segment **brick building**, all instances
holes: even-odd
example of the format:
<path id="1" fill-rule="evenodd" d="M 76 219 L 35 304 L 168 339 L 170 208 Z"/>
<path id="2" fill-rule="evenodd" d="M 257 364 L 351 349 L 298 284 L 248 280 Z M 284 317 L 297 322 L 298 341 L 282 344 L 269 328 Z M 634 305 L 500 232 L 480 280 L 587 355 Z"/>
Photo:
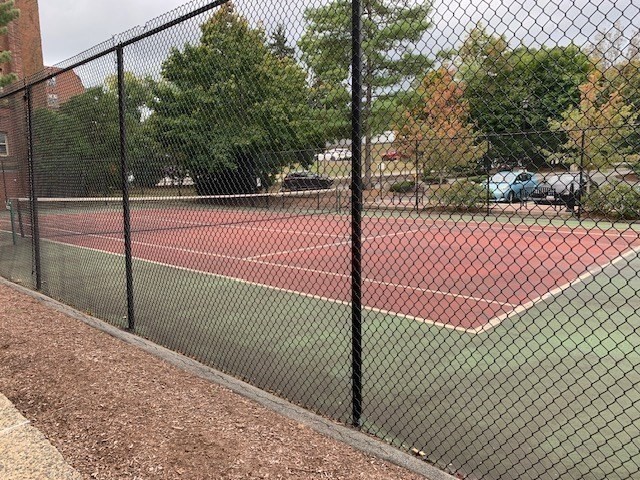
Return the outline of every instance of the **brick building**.
<path id="1" fill-rule="evenodd" d="M 26 107 L 23 95 L 13 95 L 0 103 L 0 179 L 0 199 L 4 205 L 5 195 L 11 197 L 25 195 L 28 190 L 26 171 L 27 145 L 26 136 Z M 38 4 L 37 0 L 15 0 L 15 5 L 20 11 L 20 16 L 9 24 L 7 34 L 0 37 L 0 51 L 8 50 L 13 54 L 10 62 L 0 66 L 0 72 L 4 74 L 14 73 L 21 81 L 43 70 L 43 60 L 40 29 Z M 37 94 L 43 95 L 42 91 Z"/>
<path id="2" fill-rule="evenodd" d="M 72 70 L 59 75 L 54 76 L 47 80 L 45 85 L 47 106 L 49 108 L 56 109 L 73 97 L 84 93 L 85 89 L 79 76 Z M 56 67 L 45 67 L 45 73 L 47 76 L 57 73 L 62 69 Z"/>

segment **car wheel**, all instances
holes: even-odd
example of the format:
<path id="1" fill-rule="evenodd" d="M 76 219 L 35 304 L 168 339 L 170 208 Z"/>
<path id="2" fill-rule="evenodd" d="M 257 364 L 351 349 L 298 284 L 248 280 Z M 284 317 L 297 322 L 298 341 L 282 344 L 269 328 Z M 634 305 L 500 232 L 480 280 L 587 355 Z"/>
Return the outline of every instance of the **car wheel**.
<path id="1" fill-rule="evenodd" d="M 510 204 L 514 203 L 515 199 L 515 192 L 513 191 L 509 191 L 506 198 L 508 203 Z"/>

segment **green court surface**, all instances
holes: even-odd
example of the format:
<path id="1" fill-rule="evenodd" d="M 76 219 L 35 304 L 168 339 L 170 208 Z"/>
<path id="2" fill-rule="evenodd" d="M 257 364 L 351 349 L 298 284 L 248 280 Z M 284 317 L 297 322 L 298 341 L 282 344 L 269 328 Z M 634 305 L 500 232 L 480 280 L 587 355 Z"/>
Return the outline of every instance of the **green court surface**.
<path id="1" fill-rule="evenodd" d="M 472 334 L 370 311 L 363 312 L 363 429 L 407 450 L 414 448 L 425 452 L 425 459 L 448 471 L 463 474 L 472 472 L 479 478 L 522 479 L 580 478 L 587 479 L 625 479 L 638 477 L 640 425 L 640 260 L 635 257 L 611 267 L 485 332 Z M 339 421 L 349 423 L 351 410 L 350 306 L 148 261 L 134 260 L 136 333 Z M 43 293 L 123 328 L 126 324 L 124 257 L 84 248 L 42 241 Z M 0 236 L 0 273 L 17 282 L 33 287 L 30 241 L 21 238 L 15 247 L 5 233 Z"/>

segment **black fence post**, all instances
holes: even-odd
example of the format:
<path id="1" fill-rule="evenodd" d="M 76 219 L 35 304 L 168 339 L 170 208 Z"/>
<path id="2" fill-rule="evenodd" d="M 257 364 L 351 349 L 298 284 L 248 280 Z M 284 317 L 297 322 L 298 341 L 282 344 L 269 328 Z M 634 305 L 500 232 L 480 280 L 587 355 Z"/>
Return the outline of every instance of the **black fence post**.
<path id="1" fill-rule="evenodd" d="M 584 180 L 584 167 L 585 145 L 585 130 L 583 129 L 581 133 L 581 144 L 580 163 L 579 170 L 580 168 L 579 177 L 579 183 L 578 196 L 579 194 L 578 203 L 577 218 L 580 219 L 582 214 L 582 199 L 584 195 L 586 186 Z M 589 182 L 589 179 L 586 180 Z"/>
<path id="2" fill-rule="evenodd" d="M 361 0 L 352 0 L 352 106 L 351 117 L 352 171 L 351 186 L 352 206 L 351 210 L 352 220 L 352 424 L 357 427 L 361 427 L 362 397 L 362 304 L 361 252 L 362 236 L 361 224 L 362 220 L 362 193 L 361 136 L 362 126 L 361 122 L 362 102 L 362 72 L 361 15 L 362 11 Z"/>
<path id="3" fill-rule="evenodd" d="M 38 213 L 35 164 L 33 152 L 33 135 L 32 112 L 32 86 L 28 85 L 25 92 L 27 112 L 26 116 L 27 126 L 27 157 L 29 186 L 30 210 L 33 256 L 36 282 L 35 285 L 36 290 L 41 290 L 42 284 L 41 254 L 40 245 L 40 234 L 38 220 Z"/>
<path id="4" fill-rule="evenodd" d="M 485 166 L 487 178 L 486 181 L 487 182 L 486 189 L 486 215 L 489 216 L 491 212 L 491 208 L 490 204 L 491 200 L 490 181 L 491 177 L 491 165 L 492 161 L 491 152 L 491 146 L 492 144 L 490 139 L 489 141 L 486 154 L 487 159 L 484 166 Z"/>
<path id="5" fill-rule="evenodd" d="M 125 261 L 126 281 L 127 303 L 127 329 L 131 331 L 135 330 L 135 318 L 133 288 L 131 237 L 130 210 L 129 197 L 126 134 L 125 116 L 126 96 L 124 78 L 123 53 L 123 47 L 119 46 L 116 51 L 117 55 L 117 66 L 119 110 L 120 161 L 122 192 L 124 233 Z"/>

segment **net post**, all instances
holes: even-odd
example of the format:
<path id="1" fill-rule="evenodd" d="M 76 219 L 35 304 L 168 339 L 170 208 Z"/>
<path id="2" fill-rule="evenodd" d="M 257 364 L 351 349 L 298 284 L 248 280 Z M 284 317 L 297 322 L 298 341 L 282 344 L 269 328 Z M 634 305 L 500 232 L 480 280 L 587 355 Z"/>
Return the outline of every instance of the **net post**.
<path id="1" fill-rule="evenodd" d="M 35 290 L 41 290 L 42 284 L 41 254 L 40 245 L 40 235 L 38 219 L 37 197 L 34 158 L 33 153 L 33 135 L 32 112 L 32 85 L 27 85 L 25 92 L 25 97 L 27 105 L 26 119 L 27 121 L 27 153 L 28 173 L 31 223 L 32 242 L 34 267 L 35 273 Z"/>
<path id="2" fill-rule="evenodd" d="M 361 157 L 362 151 L 361 140 L 362 126 L 361 122 L 362 104 L 362 10 L 361 0 L 352 0 L 352 61 L 352 86 L 351 133 L 352 157 L 351 188 L 352 252 L 352 296 L 351 300 L 352 308 L 352 424 L 357 428 L 361 427 L 362 399 L 362 306 L 361 302 L 362 294 L 361 248 L 362 238 L 362 172 Z"/>
<path id="3" fill-rule="evenodd" d="M 126 277 L 127 311 L 127 330 L 134 331 L 135 327 L 135 316 L 133 290 L 132 253 L 130 211 L 128 181 L 127 148 L 126 144 L 125 103 L 126 98 L 124 76 L 123 53 L 123 46 L 119 45 L 116 51 L 117 57 L 118 103 L 119 121 L 120 159 L 120 167 L 122 190 L 123 222 L 124 232 L 125 266 Z"/>

